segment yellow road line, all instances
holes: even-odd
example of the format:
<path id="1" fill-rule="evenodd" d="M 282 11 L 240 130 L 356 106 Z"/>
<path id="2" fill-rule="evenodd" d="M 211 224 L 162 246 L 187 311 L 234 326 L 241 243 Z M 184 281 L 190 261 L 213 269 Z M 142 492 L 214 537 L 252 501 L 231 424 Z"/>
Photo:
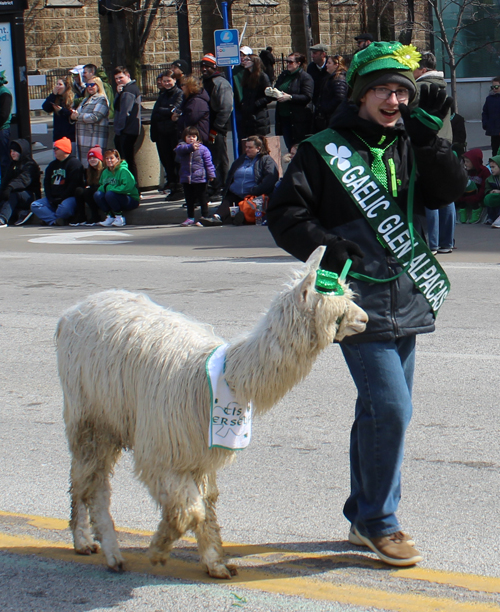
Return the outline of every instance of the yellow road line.
<path id="1" fill-rule="evenodd" d="M 151 566 L 145 554 L 125 550 L 123 554 L 128 571 L 204 583 L 230 584 L 271 593 L 297 596 L 312 600 L 334 601 L 347 604 L 401 612 L 500 612 L 500 605 L 486 602 L 462 602 L 442 597 L 431 597 L 409 593 L 405 594 L 390 592 L 381 589 L 365 588 L 350 584 L 343 585 L 333 584 L 309 577 L 292 577 L 267 573 L 257 569 L 238 568 L 239 574 L 228 583 L 217 581 L 205 575 L 197 564 L 174 558 L 170 559 L 166 567 Z M 31 554 L 67 562 L 97 565 L 103 565 L 103 554 L 88 556 L 76 555 L 70 544 L 25 536 L 11 535 L 0 533 L 0 549 L 19 554 Z M 480 591 L 486 593 L 500 593 L 500 578 L 442 572 L 415 567 L 392 571 L 390 575 L 398 578 L 424 581 L 431 584 L 460 587 L 472 591 Z M 331 560 L 333 566 L 354 557 L 347 555 L 319 555 L 315 553 L 304 553 L 258 546 L 225 543 L 224 548 L 230 555 L 255 556 L 261 561 L 272 555 L 280 554 L 280 563 L 284 560 L 297 561 L 310 559 Z M 68 527 L 67 521 L 34 516 L 0 512 L 0 517 L 23 518 L 30 524 L 41 529 L 62 530 Z M 123 533 L 150 536 L 151 532 L 127 529 L 119 529 Z M 367 558 L 367 564 L 374 568 L 387 566 Z M 193 543 L 194 539 L 186 538 L 186 542 Z M 268 561 L 277 564 L 275 558 Z M 358 565 L 361 558 L 355 557 Z"/>

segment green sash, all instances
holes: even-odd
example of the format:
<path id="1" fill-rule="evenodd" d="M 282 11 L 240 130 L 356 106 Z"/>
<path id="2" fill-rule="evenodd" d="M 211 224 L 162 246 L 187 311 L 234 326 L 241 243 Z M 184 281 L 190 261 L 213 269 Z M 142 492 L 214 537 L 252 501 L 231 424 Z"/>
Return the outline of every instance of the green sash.
<path id="1" fill-rule="evenodd" d="M 436 314 L 450 291 L 450 283 L 444 271 L 418 233 L 414 231 L 412 221 L 408 222 L 406 216 L 353 147 L 340 134 L 328 128 L 306 140 L 314 146 L 376 234 L 379 241 L 404 268 L 400 275 L 386 279 L 376 279 L 352 272 L 348 274 L 355 278 L 370 282 L 388 282 L 405 273 L 410 277 Z M 408 211 L 411 220 L 412 216 L 413 191 L 415 168 L 413 168 L 408 195 Z"/>

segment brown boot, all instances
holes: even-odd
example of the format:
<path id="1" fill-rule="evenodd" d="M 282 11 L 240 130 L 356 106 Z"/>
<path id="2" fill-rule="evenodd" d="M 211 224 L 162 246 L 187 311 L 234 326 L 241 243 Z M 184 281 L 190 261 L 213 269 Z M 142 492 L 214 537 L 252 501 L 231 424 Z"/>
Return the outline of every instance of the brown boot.
<path id="1" fill-rule="evenodd" d="M 354 533 L 364 545 L 368 546 L 381 560 L 390 565 L 397 566 L 410 566 L 422 561 L 423 557 L 413 546 L 410 546 L 404 536 L 403 532 L 399 531 L 385 536 L 371 538 L 364 536 L 354 527 Z"/>

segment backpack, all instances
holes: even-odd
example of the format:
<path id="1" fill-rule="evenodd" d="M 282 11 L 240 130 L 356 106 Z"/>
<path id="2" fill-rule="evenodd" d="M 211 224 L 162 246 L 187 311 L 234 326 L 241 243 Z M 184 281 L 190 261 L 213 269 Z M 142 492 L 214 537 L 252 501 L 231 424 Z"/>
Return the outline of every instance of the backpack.
<path id="1" fill-rule="evenodd" d="M 264 195 L 258 196 L 251 195 L 253 196 L 246 196 L 243 200 L 238 203 L 240 210 L 244 215 L 246 224 L 255 224 L 255 213 L 257 206 L 255 202 L 256 198 L 262 199 L 262 216 L 264 219 L 267 206 L 269 200 L 269 196 Z"/>

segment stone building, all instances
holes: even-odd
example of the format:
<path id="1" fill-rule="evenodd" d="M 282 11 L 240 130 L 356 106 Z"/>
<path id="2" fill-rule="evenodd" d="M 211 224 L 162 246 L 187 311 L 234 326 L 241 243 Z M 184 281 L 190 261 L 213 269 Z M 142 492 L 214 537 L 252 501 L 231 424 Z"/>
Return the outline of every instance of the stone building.
<path id="1" fill-rule="evenodd" d="M 161 0 L 148 37 L 141 51 L 140 32 L 147 23 L 147 14 L 106 12 L 103 7 L 119 4 L 121 0 L 29 0 L 29 8 L 25 14 L 28 70 L 43 73 L 69 68 L 77 64 L 93 63 L 99 66 L 111 67 L 115 63 L 130 63 L 131 53 L 135 49 L 135 63 L 156 65 L 169 63 L 179 57 L 179 41 L 177 11 L 180 0 Z M 408 24 L 408 0 L 398 0 L 388 5 L 381 20 L 377 20 L 376 13 L 378 3 L 365 0 L 309 0 L 312 37 L 314 42 L 323 42 L 335 53 L 351 55 L 356 48 L 354 36 L 363 31 L 380 32 L 385 39 L 404 37 Z M 249 45 L 257 52 L 271 44 L 278 59 L 292 51 L 306 51 L 307 46 L 303 14 L 303 0 L 234 0 L 230 7 L 230 24 L 244 34 L 243 44 Z M 187 13 L 192 61 L 197 62 L 205 52 L 214 52 L 213 31 L 223 27 L 219 0 L 186 0 L 184 9 Z M 413 0 L 416 21 L 426 21 L 427 0 Z M 427 47 L 425 39 L 414 35 L 412 42 L 418 46 Z M 135 23 L 136 34 L 130 37 L 130 28 L 125 27 L 127 19 Z"/>

